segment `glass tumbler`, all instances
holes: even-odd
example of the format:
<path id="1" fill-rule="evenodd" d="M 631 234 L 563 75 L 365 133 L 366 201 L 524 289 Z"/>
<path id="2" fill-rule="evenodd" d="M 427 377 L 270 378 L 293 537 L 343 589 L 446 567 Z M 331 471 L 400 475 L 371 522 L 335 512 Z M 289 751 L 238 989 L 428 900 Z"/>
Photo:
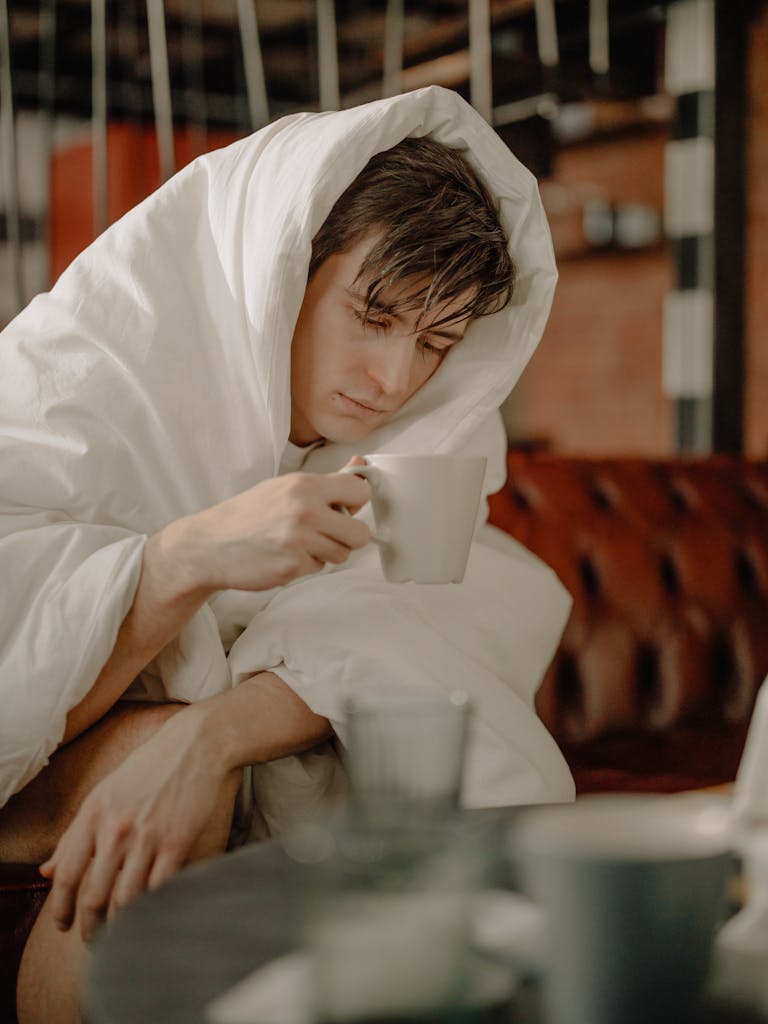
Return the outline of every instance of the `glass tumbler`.
<path id="1" fill-rule="evenodd" d="M 347 699 L 343 738 L 344 762 L 349 782 L 350 811 L 355 819 L 373 826 L 392 826 L 439 821 L 459 808 L 471 703 L 461 690 L 448 693 L 390 687 L 379 690 L 362 688 Z"/>

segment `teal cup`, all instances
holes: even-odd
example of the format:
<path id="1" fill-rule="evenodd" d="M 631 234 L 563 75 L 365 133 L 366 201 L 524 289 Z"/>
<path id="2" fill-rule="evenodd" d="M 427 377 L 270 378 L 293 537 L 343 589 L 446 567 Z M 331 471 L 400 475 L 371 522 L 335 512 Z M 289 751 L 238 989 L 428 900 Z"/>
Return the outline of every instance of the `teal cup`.
<path id="1" fill-rule="evenodd" d="M 733 863 L 729 819 L 721 803 L 660 797 L 605 796 L 579 799 L 575 804 L 532 809 L 520 815 L 511 835 L 511 850 L 523 889 L 545 909 L 547 918 L 547 954 L 543 969 L 543 998 L 548 1024 L 686 1024 L 698 1020 L 708 978 L 715 936 L 725 914 L 728 875 Z"/>

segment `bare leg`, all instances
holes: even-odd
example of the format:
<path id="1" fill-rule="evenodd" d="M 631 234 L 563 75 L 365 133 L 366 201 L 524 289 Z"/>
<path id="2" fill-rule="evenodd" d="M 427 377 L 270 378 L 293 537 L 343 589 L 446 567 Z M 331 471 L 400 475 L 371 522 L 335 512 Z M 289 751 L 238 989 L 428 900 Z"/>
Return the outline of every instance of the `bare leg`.
<path id="1" fill-rule="evenodd" d="M 71 822 L 88 793 L 133 750 L 147 740 L 171 717 L 184 708 L 183 704 L 127 704 L 117 705 L 96 724 L 54 754 L 47 766 L 0 810 L 0 862 L 41 864 L 52 854 L 59 839 Z"/>
<path id="2" fill-rule="evenodd" d="M 47 768 L 0 812 L 0 859 L 39 863 L 49 855 L 90 789 L 133 750 L 151 737 L 171 715 L 180 711 L 184 705 L 127 705 L 113 710 L 100 722 L 55 755 Z M 81 940 L 78 922 L 64 934 L 54 925 L 46 903 L 35 923 L 25 949 L 19 974 L 17 998 L 20 1024 L 75 1024 L 81 1020 L 78 1002 L 79 985 L 88 952 Z M 216 812 L 189 859 L 198 860 L 223 852 L 226 847 L 239 778 L 233 774 L 227 780 Z"/>

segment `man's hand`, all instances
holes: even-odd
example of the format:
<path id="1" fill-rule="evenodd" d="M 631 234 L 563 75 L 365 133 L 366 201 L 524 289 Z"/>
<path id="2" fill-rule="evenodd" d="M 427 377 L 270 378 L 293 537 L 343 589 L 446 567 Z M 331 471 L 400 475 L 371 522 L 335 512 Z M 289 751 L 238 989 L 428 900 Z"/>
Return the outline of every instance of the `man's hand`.
<path id="1" fill-rule="evenodd" d="M 344 514 L 344 510 L 356 511 L 370 499 L 370 487 L 367 481 L 352 474 L 315 474 L 299 472 L 263 481 L 252 488 L 219 504 L 170 524 L 160 535 L 166 555 L 190 575 L 190 588 L 264 590 L 285 584 L 301 576 L 320 571 L 326 563 L 342 564 L 349 556 L 350 552 L 367 544 L 371 536 L 365 524 Z M 358 456 L 350 464 L 360 463 Z"/>
<path id="2" fill-rule="evenodd" d="M 238 777 L 227 768 L 215 738 L 202 726 L 205 720 L 190 707 L 179 712 L 93 789 L 59 842 L 53 855 L 39 870 L 52 880 L 51 905 L 55 922 L 63 930 L 68 930 L 78 915 L 84 940 L 89 941 L 105 918 L 133 900 L 143 890 L 161 885 L 186 863 L 217 808 L 224 791 L 235 791 Z"/>
<path id="3" fill-rule="evenodd" d="M 356 511 L 370 499 L 370 484 L 363 478 L 345 473 L 326 474 L 296 473 L 269 479 L 221 503 L 172 522 L 148 538 L 144 550 L 141 575 L 132 606 L 121 626 L 112 652 L 87 695 L 68 713 L 63 742 L 69 742 L 105 715 L 144 668 L 217 590 L 232 589 L 255 591 L 272 589 L 305 575 L 319 572 L 326 562 L 342 564 L 353 550 L 364 546 L 371 539 L 367 525 L 345 513 Z M 365 460 L 355 455 L 348 465 L 362 464 Z"/>
<path id="4" fill-rule="evenodd" d="M 230 812 L 244 764 L 261 763 L 312 748 L 333 734 L 329 721 L 313 712 L 276 674 L 261 671 L 232 689 L 177 710 L 147 741 L 133 750 L 118 767 L 94 786 L 61 838 L 52 857 L 39 870 L 54 883 L 49 897 L 55 922 L 67 931 L 78 916 L 83 936 L 88 942 L 101 922 L 144 891 L 161 885 L 189 860 L 212 854 L 209 825 L 216 818 L 225 843 L 230 824 Z"/>

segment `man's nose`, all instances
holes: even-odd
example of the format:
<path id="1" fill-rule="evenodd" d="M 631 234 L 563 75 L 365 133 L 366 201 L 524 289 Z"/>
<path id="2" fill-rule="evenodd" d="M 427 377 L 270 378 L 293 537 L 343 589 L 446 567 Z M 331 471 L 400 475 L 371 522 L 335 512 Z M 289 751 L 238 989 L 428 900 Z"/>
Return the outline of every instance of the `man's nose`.
<path id="1" fill-rule="evenodd" d="M 386 345 L 371 359 L 368 368 L 368 375 L 376 384 L 382 393 L 393 396 L 398 396 L 406 393 L 410 382 L 410 377 L 413 355 L 413 343 L 411 338 L 389 338 Z"/>

